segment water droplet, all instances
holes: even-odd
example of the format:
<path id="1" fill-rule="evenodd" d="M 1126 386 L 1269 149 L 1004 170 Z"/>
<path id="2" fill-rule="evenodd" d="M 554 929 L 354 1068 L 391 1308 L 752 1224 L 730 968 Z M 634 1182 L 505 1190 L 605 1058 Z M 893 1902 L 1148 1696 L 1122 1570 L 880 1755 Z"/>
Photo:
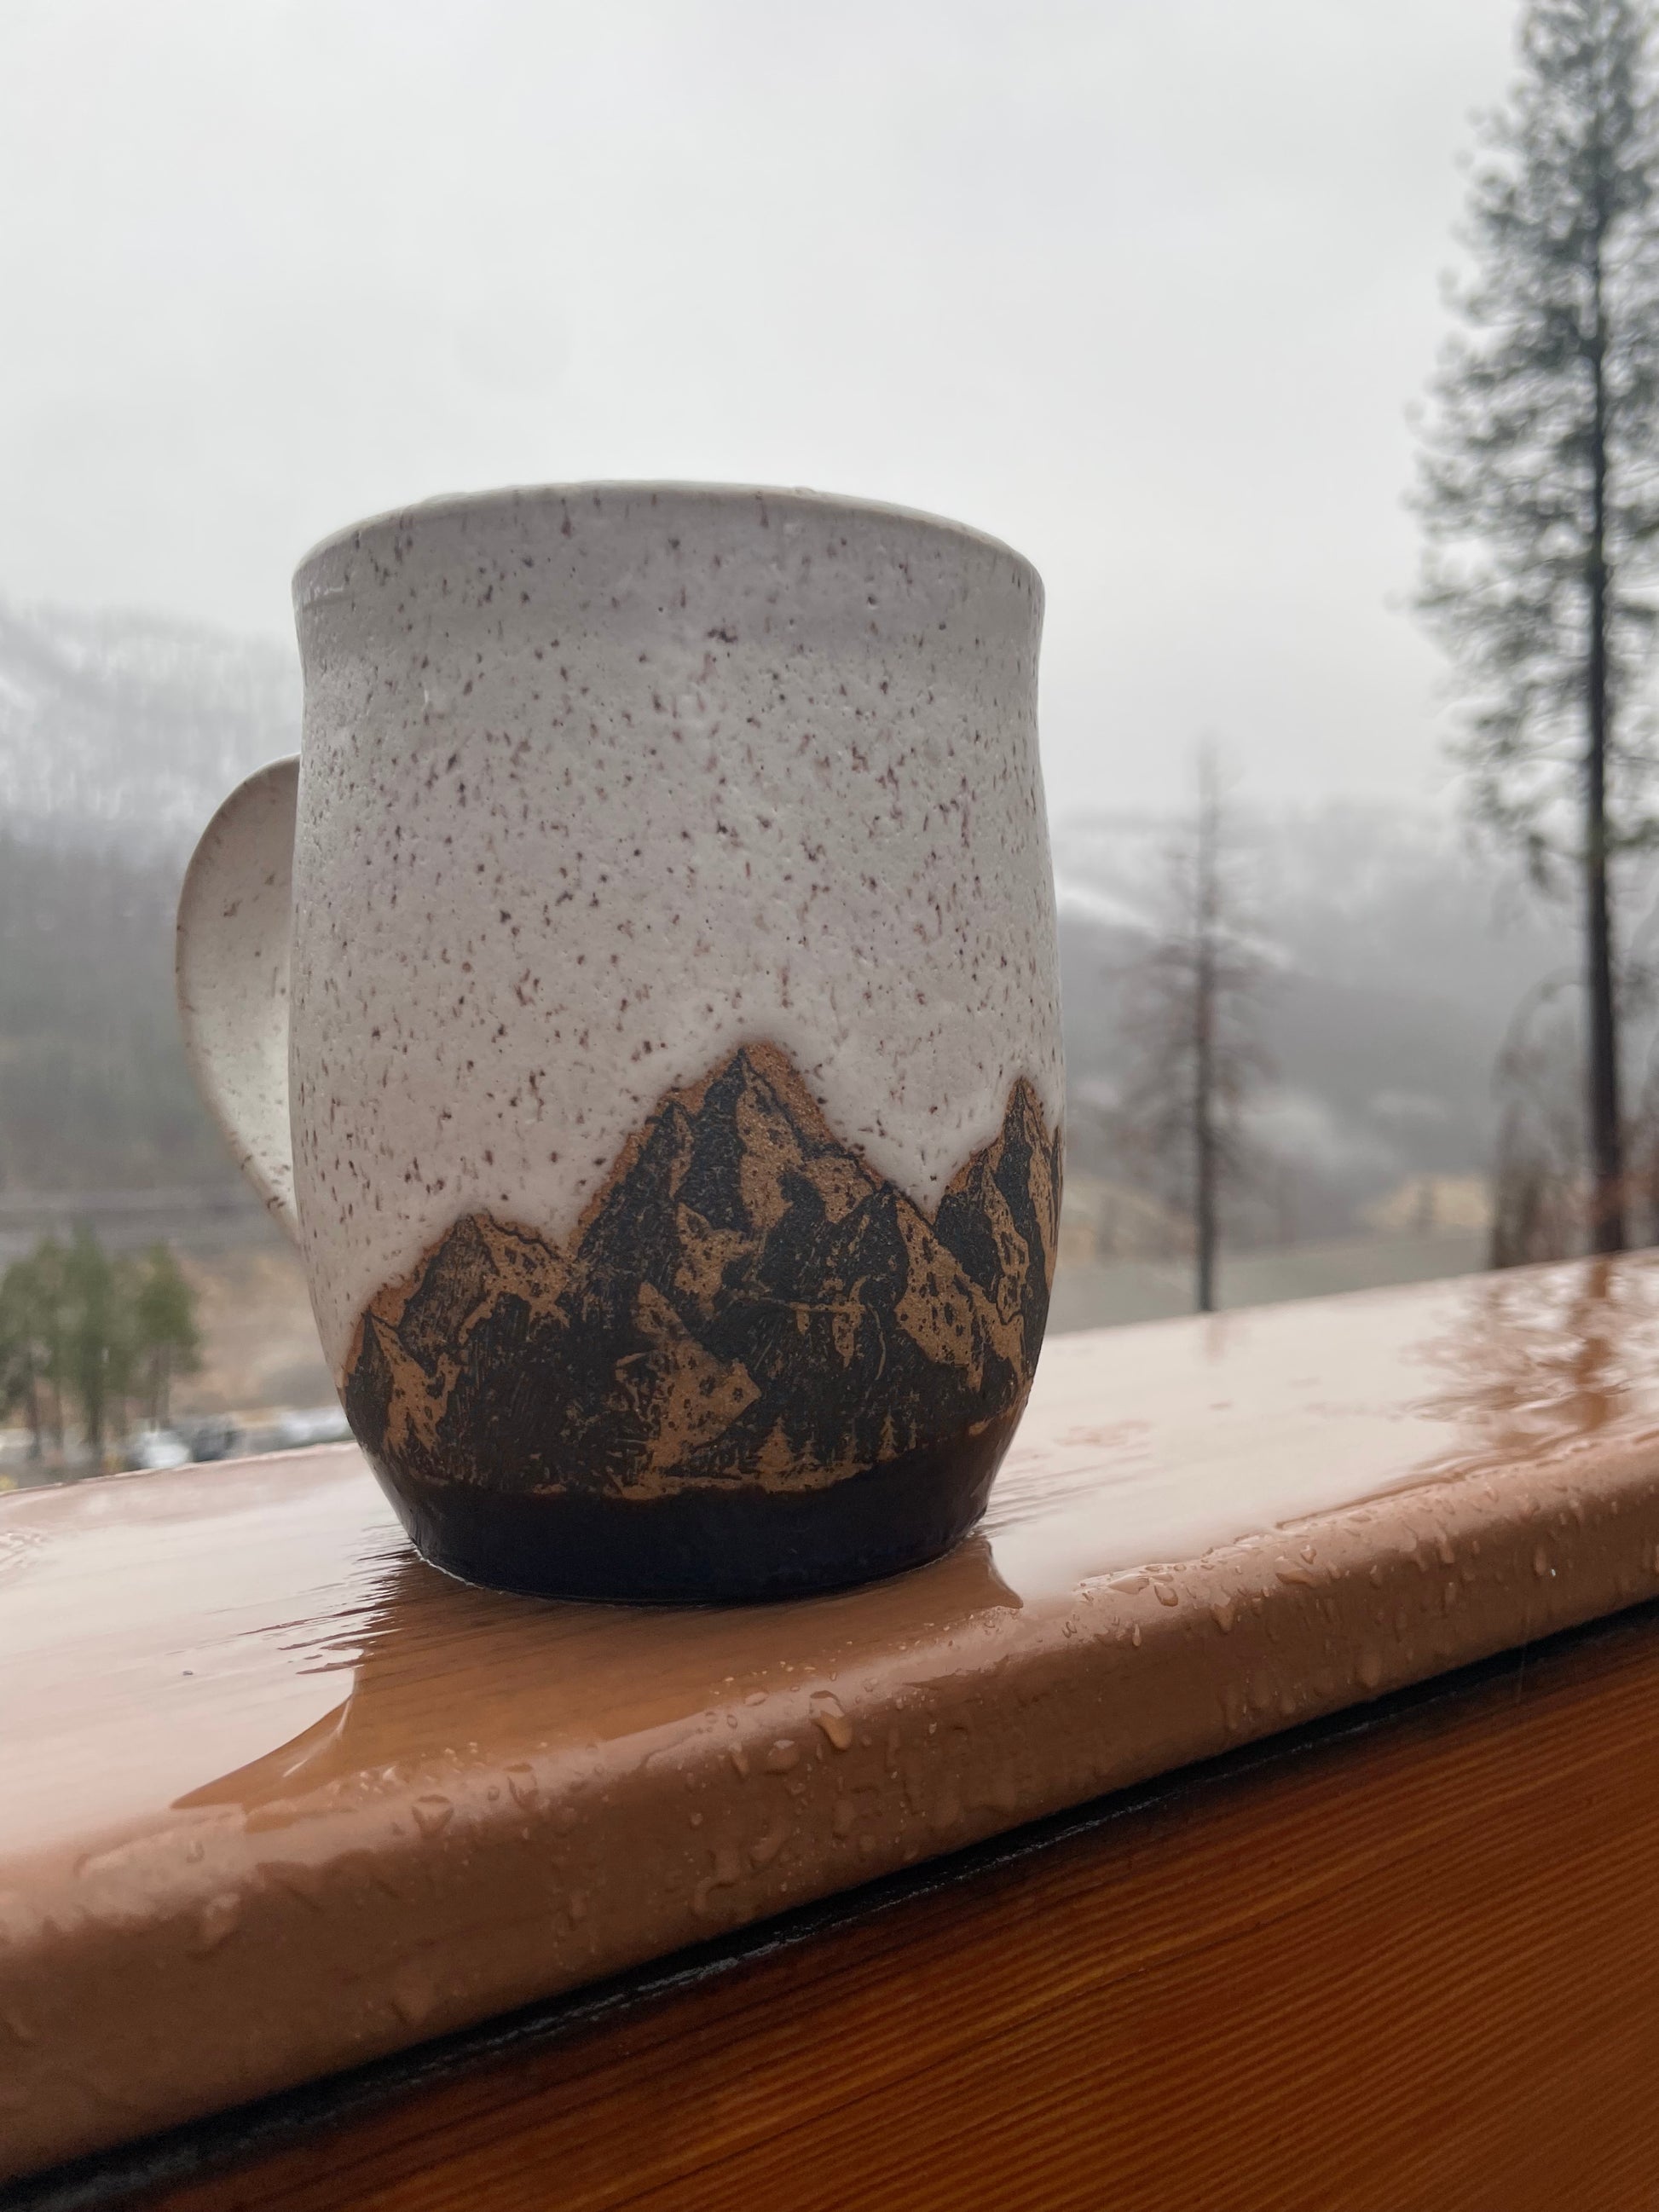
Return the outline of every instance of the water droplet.
<path id="1" fill-rule="evenodd" d="M 1304 1543 L 1300 1548 L 1300 1557 L 1306 1562 L 1312 1564 L 1317 1557 L 1316 1547 L 1310 1543 Z"/>
<path id="2" fill-rule="evenodd" d="M 1455 1555 L 1451 1542 L 1443 1532 L 1438 1537 L 1436 1547 L 1437 1554 L 1442 1565 L 1449 1566 L 1453 1564 Z"/>
<path id="3" fill-rule="evenodd" d="M 766 1753 L 763 1763 L 768 1773 L 781 1774 L 792 1771 L 799 1762 L 802 1754 L 799 1745 L 792 1738 L 780 1738 Z"/>
<path id="4" fill-rule="evenodd" d="M 1153 1586 L 1154 1592 L 1158 1602 L 1164 1607 L 1173 1608 L 1179 1605 L 1178 1593 L 1171 1584 L 1158 1581 Z"/>
<path id="5" fill-rule="evenodd" d="M 844 1837 L 849 1833 L 857 1820 L 857 1811 L 854 1801 L 849 1797 L 842 1797 L 836 1801 L 832 1815 L 832 1831 L 836 1837 Z"/>
<path id="6" fill-rule="evenodd" d="M 411 1809 L 415 1821 L 422 1837 L 431 1838 L 441 1833 L 453 1818 L 454 1808 L 451 1801 L 439 1794 L 425 1795 L 414 1802 Z"/>
<path id="7" fill-rule="evenodd" d="M 1112 1578 L 1109 1585 L 1114 1590 L 1130 1595 L 1138 1594 L 1148 1587 L 1148 1578 L 1146 1575 L 1138 1573 L 1128 1573 L 1116 1576 Z"/>
<path id="8" fill-rule="evenodd" d="M 313 1909 L 320 1909 L 321 1876 L 316 1869 L 301 1862 L 267 1862 L 265 1869 L 267 1874 L 290 1893 Z"/>
<path id="9" fill-rule="evenodd" d="M 393 2008 L 409 2027 L 418 2027 L 428 2016 L 435 2002 L 435 1991 L 429 1974 L 421 1966 L 410 1966 L 400 1969 L 394 1978 L 389 1992 Z"/>
<path id="10" fill-rule="evenodd" d="M 1358 1667 L 1358 1680 L 1365 1688 L 1374 1690 L 1380 1685 L 1383 1670 L 1381 1655 L 1376 1650 L 1368 1649 L 1362 1652 Z"/>
<path id="11" fill-rule="evenodd" d="M 700 1811 L 693 1810 L 688 1815 L 689 1826 L 695 1830 L 703 1824 L 705 1815 Z"/>
<path id="12" fill-rule="evenodd" d="M 842 1753 L 851 1749 L 854 1740 L 854 1732 L 838 1700 L 832 1692 L 820 1692 L 814 1694 L 811 1701 L 812 1718 L 835 1751 Z"/>
<path id="13" fill-rule="evenodd" d="M 1279 1565 L 1275 1569 L 1277 1579 L 1283 1584 L 1314 1586 L 1316 1578 L 1306 1567 L 1297 1565 Z"/>
<path id="14" fill-rule="evenodd" d="M 572 1890 L 566 1901 L 566 1910 L 573 1926 L 579 1926 L 586 1920 L 588 1911 L 588 1901 L 585 1893 L 580 1890 Z"/>
<path id="15" fill-rule="evenodd" d="M 1373 1584 L 1380 1587 L 1383 1580 L 1383 1572 L 1381 1561 L 1373 1563 L 1370 1570 L 1370 1578 Z"/>
<path id="16" fill-rule="evenodd" d="M 788 1838 L 790 1829 L 787 1820 L 773 1823 L 767 1832 L 750 1846 L 749 1856 L 753 1865 L 757 1869 L 769 1865 L 777 1856 Z"/>
<path id="17" fill-rule="evenodd" d="M 1137 1648 L 1140 1646 L 1143 1641 L 1142 1630 L 1138 1623 L 1132 1631 L 1131 1641 L 1133 1645 Z"/>
<path id="18" fill-rule="evenodd" d="M 745 1705 L 752 1707 L 764 1705 L 767 1700 L 767 1694 L 764 1691 L 757 1690 L 748 1694 L 744 1700 Z"/>
<path id="19" fill-rule="evenodd" d="M 196 1955 L 204 1955 L 217 1949 L 234 1932 L 241 1917 L 241 1900 L 235 1892 L 222 1892 L 207 1901 L 198 1916 L 196 1931 L 190 1948 Z"/>
<path id="20" fill-rule="evenodd" d="M 560 1806 L 555 1816 L 555 1825 L 559 1831 L 568 1834 L 577 1826 L 578 1815 L 576 1808 L 567 1804 Z"/>
<path id="21" fill-rule="evenodd" d="M 514 1800 L 522 1808 L 527 1809 L 536 1802 L 539 1796 L 539 1784 L 533 1770 L 527 1762 L 517 1762 L 505 1768 L 506 1778 Z"/>
<path id="22" fill-rule="evenodd" d="M 304 1816 L 306 1809 L 302 1801 L 280 1797 L 269 1800 L 248 1813 L 246 1820 L 246 1830 L 251 1835 L 275 1832 L 288 1827 Z"/>
<path id="23" fill-rule="evenodd" d="M 1211 1608 L 1212 1617 L 1223 1634 L 1230 1633 L 1235 1623 L 1236 1615 L 1233 1603 L 1230 1601 L 1214 1602 Z"/>
<path id="24" fill-rule="evenodd" d="M 1550 1562 L 1547 1548 L 1540 1543 L 1535 1547 L 1533 1556 L 1533 1568 L 1535 1576 L 1541 1578 L 1549 1574 Z"/>
<path id="25" fill-rule="evenodd" d="M 724 1844 L 714 1854 L 712 1871 L 699 1881 L 695 1888 L 692 1903 L 694 1912 L 701 1916 L 708 1914 L 712 1893 L 716 1889 L 733 1886 L 740 1879 L 741 1867 L 735 1847 Z"/>
<path id="26" fill-rule="evenodd" d="M 747 1778 L 750 1770 L 747 1756 L 739 1746 L 733 1745 L 728 1747 L 728 1758 L 734 1770 L 740 1778 Z"/>

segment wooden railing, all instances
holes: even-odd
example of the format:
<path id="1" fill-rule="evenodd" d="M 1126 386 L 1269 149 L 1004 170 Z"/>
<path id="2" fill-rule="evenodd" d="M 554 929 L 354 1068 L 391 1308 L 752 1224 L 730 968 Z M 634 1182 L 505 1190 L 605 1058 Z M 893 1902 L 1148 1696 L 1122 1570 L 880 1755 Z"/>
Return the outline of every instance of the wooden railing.
<path id="1" fill-rule="evenodd" d="M 501 1598 L 444 1580 L 412 1558 L 353 1448 L 118 1479 L 0 1503 L 0 1628 L 7 1809 L 0 1831 L 0 2138 L 18 2204 L 993 2206 L 1616 2206 L 1651 2201 L 1647 2084 L 1659 1923 L 1648 1899 L 1659 1723 L 1659 1269 L 1638 1257 L 1056 1340 L 982 1530 L 933 1569 L 790 1607 L 642 1613 Z"/>

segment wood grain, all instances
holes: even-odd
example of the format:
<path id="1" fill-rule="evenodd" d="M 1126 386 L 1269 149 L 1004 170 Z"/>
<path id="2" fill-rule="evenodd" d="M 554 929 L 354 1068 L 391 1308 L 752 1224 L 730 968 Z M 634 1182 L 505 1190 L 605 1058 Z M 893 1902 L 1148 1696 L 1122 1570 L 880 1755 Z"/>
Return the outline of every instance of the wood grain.
<path id="1" fill-rule="evenodd" d="M 0 1499 L 0 1681 L 28 1686 L 0 1712 L 0 2178 L 21 2177 L 189 2124 L 563 1996 L 1323 1716 L 1659 1594 L 1659 1255 L 1647 1254 L 1073 1340 L 1049 1346 L 982 1526 L 932 1567 L 784 1607 L 621 1608 L 525 1601 L 460 1585 L 415 1559 L 355 1447 L 147 1474 Z"/>
<path id="2" fill-rule="evenodd" d="M 1021 2206 L 1165 2212 L 1623 2212 L 1659 2197 L 1659 1618 L 1651 1608 L 1389 1705 L 1369 1719 L 1201 1770 L 1182 1782 L 750 1964 L 451 2079 L 220 2175 L 149 2191 L 150 2212 L 526 2212 L 744 2206 L 778 2212 Z"/>

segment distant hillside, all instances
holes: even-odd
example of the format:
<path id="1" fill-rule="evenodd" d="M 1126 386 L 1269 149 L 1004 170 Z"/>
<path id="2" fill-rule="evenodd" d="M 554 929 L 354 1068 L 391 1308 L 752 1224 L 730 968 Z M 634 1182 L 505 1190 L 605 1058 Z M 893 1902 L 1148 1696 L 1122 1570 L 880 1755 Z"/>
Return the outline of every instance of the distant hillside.
<path id="1" fill-rule="evenodd" d="M 289 647 L 148 617 L 0 607 L 0 1190 L 165 1188 L 228 1177 L 232 1170 L 185 1074 L 171 994 L 171 931 L 178 877 L 194 836 L 236 781 L 296 744 L 300 703 L 296 659 Z M 1516 1004 L 1534 980 L 1574 958 L 1571 918 L 1528 903 L 1443 819 L 1345 805 L 1249 824 L 1262 937 L 1273 974 L 1262 1018 L 1279 1078 L 1259 1116 L 1261 1146 L 1280 1164 L 1297 1235 L 1343 1235 L 1364 1206 L 1411 1173 L 1465 1176 L 1483 1168 L 1491 1133 L 1492 1060 Z M 1104 816 L 1060 823 L 1054 833 L 1074 1163 L 1106 1175 L 1120 1165 L 1102 1155 L 1098 1111 L 1121 1070 L 1119 983 L 1157 915 L 1167 823 Z"/>
<path id="2" fill-rule="evenodd" d="M 179 863 L 172 855 L 41 843 L 0 836 L 0 1191 L 169 1186 L 223 1179 L 232 1172 L 223 1146 L 199 1103 L 183 1059 L 172 988 L 172 930 Z"/>
<path id="3" fill-rule="evenodd" d="M 232 1173 L 224 1149 L 198 1101 L 180 1049 L 171 981 L 173 918 L 181 868 L 196 835 L 221 799 L 248 771 L 296 746 L 300 693 L 294 653 L 279 647 L 147 617 L 17 610 L 0 604 L 0 1190 L 167 1186 L 222 1180 Z"/>
<path id="4" fill-rule="evenodd" d="M 1522 893 L 1504 869 L 1477 854 L 1456 823 L 1346 805 L 1297 816 L 1247 821 L 1240 831 L 1267 974 L 1261 1000 L 1261 1036 L 1277 1072 L 1256 1115 L 1259 1147 L 1274 1165 L 1297 1235 L 1336 1236 L 1358 1226 L 1361 1209 L 1408 1176 L 1478 1174 L 1486 1166 L 1494 1121 L 1493 1063 L 1517 1005 L 1534 981 L 1576 961 L 1571 915 Z M 1060 824 L 1054 834 L 1068 1073 L 1073 1094 L 1069 1151 L 1076 1162 L 1109 1174 L 1115 1165 L 1099 1136 L 1100 1108 L 1111 1103 L 1123 1064 L 1121 981 L 1157 925 L 1170 823 L 1118 816 Z"/>
<path id="5" fill-rule="evenodd" d="M 40 842 L 103 842 L 184 852 L 220 799 L 253 768 L 297 748 L 300 716 L 298 659 L 292 647 L 142 616 L 19 609 L 0 603 L 0 820 L 10 835 Z"/>

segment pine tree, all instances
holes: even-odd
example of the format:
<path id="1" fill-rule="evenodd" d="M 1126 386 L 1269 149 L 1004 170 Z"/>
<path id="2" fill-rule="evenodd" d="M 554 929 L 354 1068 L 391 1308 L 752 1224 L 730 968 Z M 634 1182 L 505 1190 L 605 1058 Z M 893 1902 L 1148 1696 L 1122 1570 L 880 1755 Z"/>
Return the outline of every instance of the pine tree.
<path id="1" fill-rule="evenodd" d="M 1114 1119 L 1114 1136 L 1193 1227 L 1195 1308 L 1214 1311 L 1224 1200 L 1247 1176 L 1244 1111 L 1267 1063 L 1256 1031 L 1257 1001 L 1264 972 L 1249 928 L 1249 903 L 1213 753 L 1206 748 L 1199 757 L 1197 800 L 1189 823 L 1168 854 L 1164 908 L 1148 951 L 1125 978 L 1123 1023 L 1127 1076 Z"/>
<path id="2" fill-rule="evenodd" d="M 1419 509 L 1429 539 L 1420 605 L 1450 647 L 1468 702 L 1460 754 L 1477 816 L 1522 849 L 1540 884 L 1576 875 L 1583 914 L 1586 1091 L 1593 1249 L 1623 1249 L 1626 1206 L 1620 1103 L 1614 864 L 1621 855 L 1659 842 L 1644 803 L 1650 774 L 1650 727 L 1638 690 L 1654 646 L 1653 582 L 1659 574 L 1659 131 L 1648 52 L 1649 15 L 1638 0 L 1528 0 L 1519 23 L 1520 76 L 1504 108 L 1487 120 L 1469 191 L 1468 234 L 1476 273 L 1455 301 L 1467 327 L 1444 356 L 1426 428 Z"/>
<path id="3" fill-rule="evenodd" d="M 9 1264 L 0 1281 L 0 1386 L 9 1407 L 21 1406 L 31 1431 L 31 1458 L 41 1459 L 48 1426 L 60 1455 L 64 1446 L 64 1354 L 66 1329 L 66 1254 L 55 1239 L 46 1238 L 29 1256 Z"/>
<path id="4" fill-rule="evenodd" d="M 149 1418 L 153 1423 L 165 1424 L 168 1418 L 171 1380 L 175 1374 L 191 1372 L 200 1366 L 200 1334 L 196 1322 L 196 1296 L 168 1246 L 158 1244 L 151 1248 L 134 1285 L 132 1296 L 134 1346 L 143 1369 Z"/>
<path id="5" fill-rule="evenodd" d="M 64 1321 L 63 1334 L 63 1379 L 81 1407 L 86 1443 L 95 1458 L 101 1456 L 108 1426 L 131 1388 L 136 1357 L 129 1272 L 112 1261 L 89 1231 L 77 1228 L 64 1261 Z"/>
<path id="6" fill-rule="evenodd" d="M 1583 1226 L 1580 1189 L 1584 1154 L 1584 1091 L 1577 1074 L 1584 1059 L 1575 976 L 1569 973 L 1545 976 L 1528 992 L 1516 1012 L 1498 1057 L 1494 1083 L 1499 1110 L 1492 1165 L 1489 1265 L 1494 1269 L 1568 1257 L 1579 1249 Z"/>
<path id="7" fill-rule="evenodd" d="M 42 1415 L 29 1302 L 25 1294 L 25 1261 L 16 1261 L 0 1276 L 0 1416 L 8 1416 L 20 1407 L 25 1410 L 31 1437 L 30 1457 L 38 1461 L 42 1452 Z"/>

